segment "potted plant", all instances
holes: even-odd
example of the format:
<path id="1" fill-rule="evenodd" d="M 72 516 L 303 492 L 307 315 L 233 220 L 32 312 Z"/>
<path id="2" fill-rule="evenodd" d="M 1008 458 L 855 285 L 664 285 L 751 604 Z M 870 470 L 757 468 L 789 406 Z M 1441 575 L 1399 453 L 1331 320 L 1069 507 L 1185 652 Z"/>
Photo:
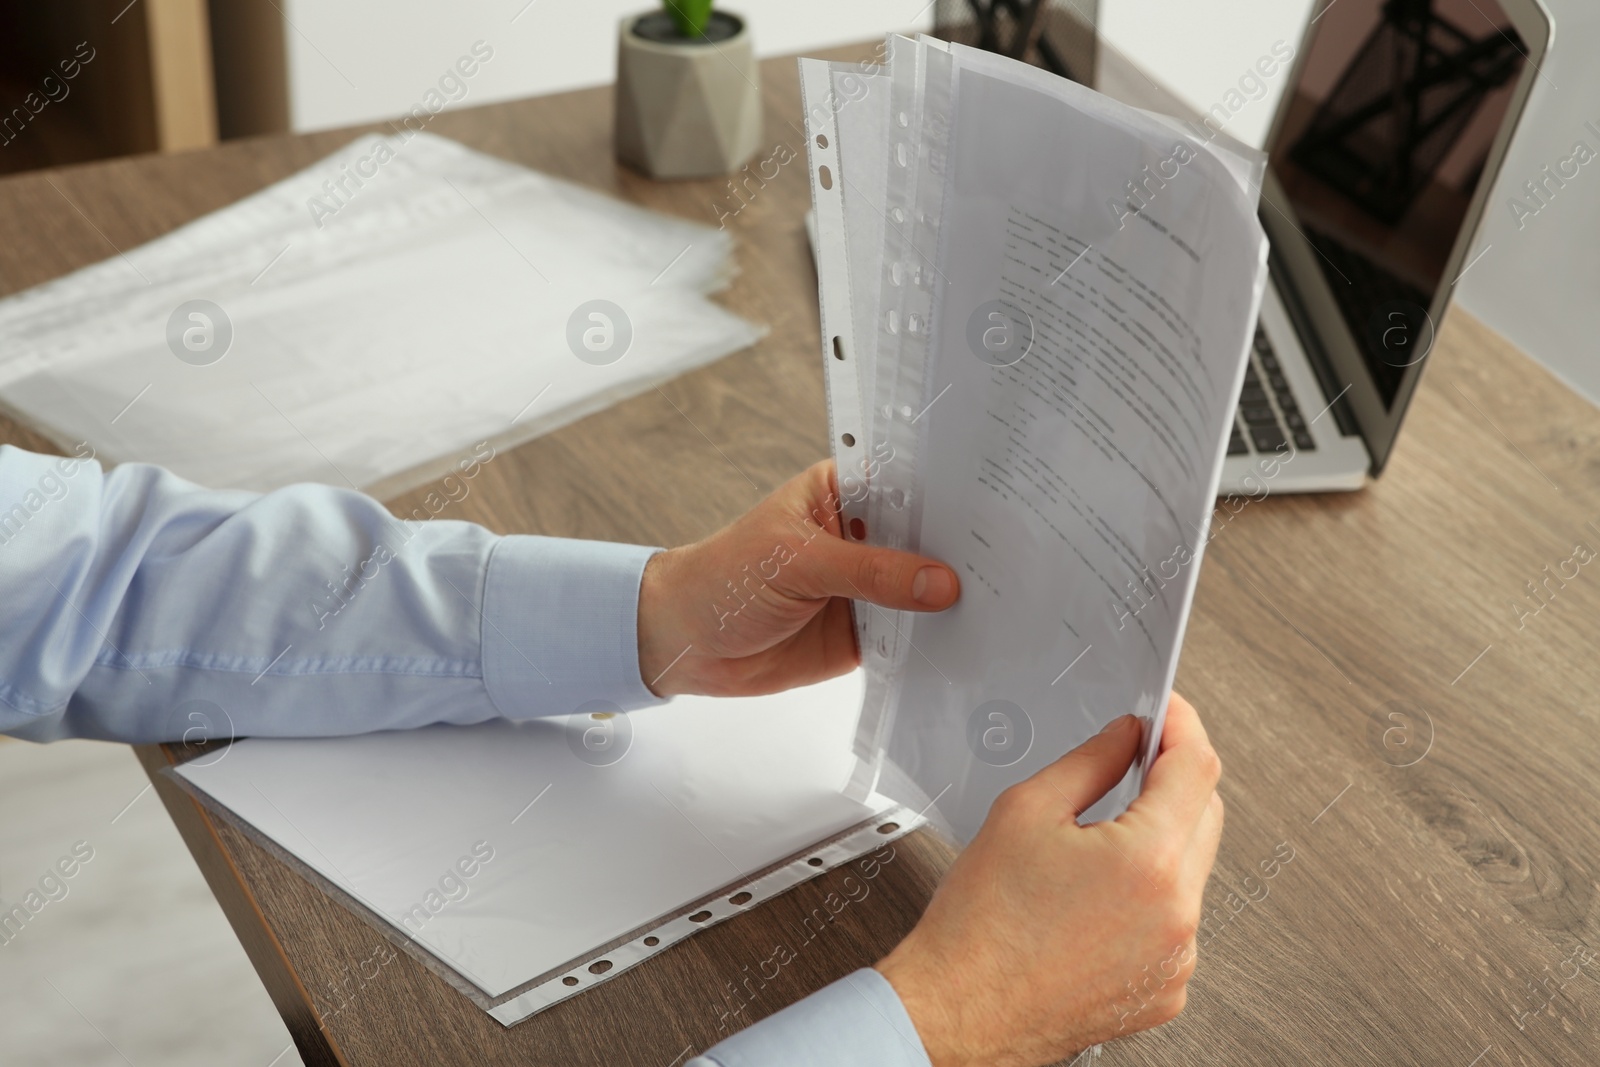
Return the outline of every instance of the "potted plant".
<path id="1" fill-rule="evenodd" d="M 657 178 L 690 178 L 725 174 L 740 168 L 756 150 L 761 134 L 759 75 L 748 29 L 740 16 L 712 9 L 712 0 L 664 0 L 662 9 L 623 19 L 619 33 L 614 147 L 620 161 Z"/>

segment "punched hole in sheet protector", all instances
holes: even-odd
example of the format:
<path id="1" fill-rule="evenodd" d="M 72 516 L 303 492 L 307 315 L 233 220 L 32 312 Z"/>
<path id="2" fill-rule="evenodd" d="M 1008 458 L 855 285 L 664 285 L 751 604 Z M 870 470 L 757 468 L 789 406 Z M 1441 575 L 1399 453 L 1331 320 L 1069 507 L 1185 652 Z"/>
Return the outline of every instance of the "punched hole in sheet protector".
<path id="1" fill-rule="evenodd" d="M 816 138 L 816 142 L 819 148 L 827 149 L 829 143 L 825 134 L 818 134 Z"/>
<path id="2" fill-rule="evenodd" d="M 826 165 L 821 165 L 818 169 L 819 182 L 824 190 L 831 190 L 833 186 L 831 171 Z"/>
<path id="3" fill-rule="evenodd" d="M 845 356 L 842 344 L 842 340 L 840 336 L 834 336 L 832 340 L 832 348 L 835 358 L 839 360 L 845 360 Z"/>

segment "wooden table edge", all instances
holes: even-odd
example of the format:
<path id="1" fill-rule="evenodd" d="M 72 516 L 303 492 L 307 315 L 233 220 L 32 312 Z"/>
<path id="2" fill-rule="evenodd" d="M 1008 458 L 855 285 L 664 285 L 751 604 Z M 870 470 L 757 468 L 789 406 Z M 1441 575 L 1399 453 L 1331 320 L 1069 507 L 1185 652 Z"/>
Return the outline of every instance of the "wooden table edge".
<path id="1" fill-rule="evenodd" d="M 133 750 L 291 1035 L 306 1067 L 351 1067 L 320 1018 L 313 1001 L 229 851 L 220 840 L 215 824 L 196 798 L 183 791 L 164 771 L 180 762 L 165 744 L 132 745 Z"/>

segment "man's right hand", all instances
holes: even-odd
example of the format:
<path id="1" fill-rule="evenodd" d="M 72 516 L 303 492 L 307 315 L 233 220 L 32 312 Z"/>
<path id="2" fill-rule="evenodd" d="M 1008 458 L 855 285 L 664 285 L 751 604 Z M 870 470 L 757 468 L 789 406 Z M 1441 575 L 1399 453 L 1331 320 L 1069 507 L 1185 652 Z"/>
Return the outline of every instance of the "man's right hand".
<path id="1" fill-rule="evenodd" d="M 1000 795 L 975 839 L 956 860 L 915 929 L 877 966 L 902 1000 L 935 1067 L 1038 1067 L 1070 1056 L 1093 1044 L 1167 1022 L 1181 1012 L 1193 969 L 1202 897 L 1222 832 L 1223 806 L 1216 790 L 1221 765 L 1192 706 L 1175 693 L 1169 704 L 1161 746 L 1140 796 L 1121 817 L 1081 827 L 1075 818 L 1123 779 L 1142 741 L 1137 719 L 1127 715 L 1066 756 Z"/>

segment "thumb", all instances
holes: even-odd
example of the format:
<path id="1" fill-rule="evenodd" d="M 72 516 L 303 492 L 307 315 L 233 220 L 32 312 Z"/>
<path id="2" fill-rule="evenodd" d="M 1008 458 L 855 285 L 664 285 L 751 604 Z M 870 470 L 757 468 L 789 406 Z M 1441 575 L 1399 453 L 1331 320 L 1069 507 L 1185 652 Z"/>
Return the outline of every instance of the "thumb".
<path id="1" fill-rule="evenodd" d="M 866 600 L 892 610 L 938 611 L 952 606 L 959 594 L 959 581 L 954 571 L 940 562 L 917 554 L 857 543 L 830 536 L 820 536 L 800 554 L 795 567 L 791 568 L 794 595 L 810 598 L 834 596 Z"/>
<path id="2" fill-rule="evenodd" d="M 1032 780 L 1052 787 L 1071 806 L 1075 816 L 1092 806 L 1123 779 L 1140 747 L 1143 731 L 1137 716 L 1125 715 L 1112 721 L 1101 732 L 1035 774 Z"/>

